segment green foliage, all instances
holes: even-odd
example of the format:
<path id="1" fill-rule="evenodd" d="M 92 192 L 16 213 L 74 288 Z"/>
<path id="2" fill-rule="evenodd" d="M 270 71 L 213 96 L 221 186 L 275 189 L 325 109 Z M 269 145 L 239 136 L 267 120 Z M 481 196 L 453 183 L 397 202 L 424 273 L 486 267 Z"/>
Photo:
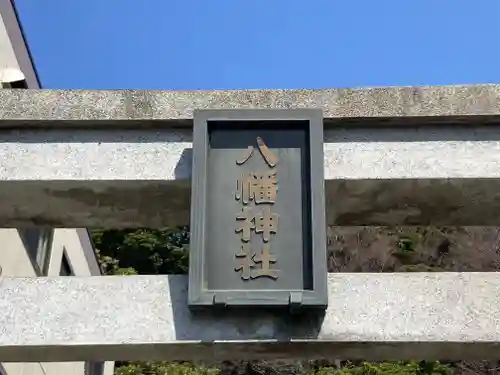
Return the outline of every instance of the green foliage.
<path id="1" fill-rule="evenodd" d="M 404 265 L 400 267 L 400 272 L 440 272 L 444 271 L 442 268 L 421 263 L 419 264 L 410 264 Z"/>
<path id="2" fill-rule="evenodd" d="M 425 361 L 417 362 L 416 360 L 411 362 L 389 362 L 373 363 L 365 362 L 359 365 L 348 364 L 340 369 L 325 367 L 316 371 L 314 375 L 450 375 L 454 372 L 450 366 L 439 363 L 441 362 Z"/>
<path id="3" fill-rule="evenodd" d="M 416 247 L 416 243 L 414 238 L 406 237 L 400 237 L 396 243 L 396 250 L 392 252 L 392 256 L 396 258 L 404 265 L 412 264 Z"/>
<path id="4" fill-rule="evenodd" d="M 396 249 L 391 255 L 398 260 L 401 264 L 398 270 L 400 272 L 439 272 L 444 270 L 436 264 L 437 262 L 432 260 L 432 256 L 422 260 L 417 251 L 417 245 L 422 242 L 426 233 L 426 229 L 419 229 L 412 232 L 406 233 L 406 236 L 401 236 L 396 243 Z M 441 254 L 447 251 L 440 250 L 442 248 L 449 249 L 449 241 L 446 237 L 437 248 L 437 252 Z"/>
<path id="5" fill-rule="evenodd" d="M 415 240 L 411 238 L 405 237 L 398 239 L 397 245 L 398 249 L 399 249 L 403 252 L 414 252 L 415 250 Z"/>
<path id="6" fill-rule="evenodd" d="M 451 366 L 431 361 L 391 362 L 371 363 L 367 362 L 357 365 L 350 363 L 339 369 L 332 367 L 323 367 L 315 371 L 306 371 L 298 372 L 297 375 L 452 375 L 453 369 Z M 122 365 L 118 364 L 114 375 L 219 375 L 220 371 L 214 368 L 208 368 L 185 363 L 151 362 L 130 362 Z M 268 371 L 259 371 L 263 374 L 272 373 L 278 375 L 280 369 L 273 368 Z"/>
<path id="7" fill-rule="evenodd" d="M 95 246 L 98 251 L 98 257 L 107 274 L 129 275 L 134 274 L 180 274 L 187 273 L 188 265 L 188 257 L 189 231 L 187 227 L 180 228 L 152 230 L 146 229 L 95 231 L 92 233 Z"/>
<path id="8" fill-rule="evenodd" d="M 116 368 L 115 375 L 219 375 L 219 370 L 217 369 L 207 368 L 193 365 L 188 363 L 180 363 L 182 364 L 163 362 L 133 362 Z"/>

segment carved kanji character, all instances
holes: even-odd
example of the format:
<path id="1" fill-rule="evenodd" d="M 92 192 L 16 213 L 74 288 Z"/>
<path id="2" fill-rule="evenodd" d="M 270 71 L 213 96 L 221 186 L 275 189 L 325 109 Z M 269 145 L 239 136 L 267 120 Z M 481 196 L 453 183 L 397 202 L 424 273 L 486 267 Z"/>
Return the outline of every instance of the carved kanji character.
<path id="1" fill-rule="evenodd" d="M 235 229 L 236 233 L 242 233 L 242 241 L 246 242 L 250 241 L 251 231 L 253 229 L 255 229 L 255 221 L 254 214 L 252 208 L 248 207 L 243 207 L 241 212 L 237 214 L 236 218 L 237 220 L 237 225 Z"/>
<path id="2" fill-rule="evenodd" d="M 241 279 L 245 280 L 249 280 L 251 276 L 251 269 L 253 265 L 253 261 L 251 260 L 250 253 L 251 252 L 249 243 L 243 243 L 240 252 L 235 255 L 239 263 L 237 265 L 234 269 L 237 272 L 241 272 Z"/>
<path id="3" fill-rule="evenodd" d="M 254 147 L 249 145 L 242 159 L 236 161 L 237 164 L 240 165 L 244 164 L 252 155 L 254 150 Z"/>
<path id="4" fill-rule="evenodd" d="M 257 137 L 257 142 L 259 150 L 261 154 L 266 162 L 271 168 L 275 167 L 278 161 L 278 159 L 266 145 L 261 137 Z"/>
<path id="5" fill-rule="evenodd" d="M 271 268 L 271 264 L 276 263 L 276 258 L 272 257 L 270 253 L 270 244 L 264 244 L 260 255 L 254 254 L 252 260 L 256 263 L 260 263 L 262 267 L 251 270 L 251 278 L 253 279 L 261 277 L 267 277 L 271 278 L 275 280 L 278 278 L 278 271 Z"/>
<path id="6" fill-rule="evenodd" d="M 269 172 L 259 174 L 255 173 L 252 174 L 252 184 L 251 186 L 254 200 L 256 204 L 267 203 L 274 204 L 276 199 L 277 191 L 277 183 L 276 172 L 271 171 Z"/>
<path id="7" fill-rule="evenodd" d="M 278 229 L 278 223 L 279 215 L 271 212 L 269 206 L 264 206 L 260 215 L 255 216 L 254 224 L 255 232 L 258 233 L 262 233 L 263 241 L 267 243 L 270 239 L 272 233 L 276 234 Z"/>
<path id="8" fill-rule="evenodd" d="M 236 187 L 236 192 L 235 196 L 236 200 L 241 200 L 244 205 L 248 204 L 250 200 L 254 200 L 256 204 L 267 203 L 274 204 L 276 199 L 277 191 L 277 185 L 278 181 L 276 177 L 276 172 L 272 171 L 261 173 L 257 173 L 251 172 L 242 174 L 240 178 L 237 180 Z"/>
<path id="9" fill-rule="evenodd" d="M 272 168 L 276 166 L 278 159 L 276 155 L 268 148 L 264 141 L 261 137 L 256 137 L 258 148 L 265 162 Z M 243 156 L 242 159 L 236 160 L 236 163 L 239 165 L 246 163 L 253 154 L 254 150 L 254 146 L 248 146 L 248 147 Z"/>

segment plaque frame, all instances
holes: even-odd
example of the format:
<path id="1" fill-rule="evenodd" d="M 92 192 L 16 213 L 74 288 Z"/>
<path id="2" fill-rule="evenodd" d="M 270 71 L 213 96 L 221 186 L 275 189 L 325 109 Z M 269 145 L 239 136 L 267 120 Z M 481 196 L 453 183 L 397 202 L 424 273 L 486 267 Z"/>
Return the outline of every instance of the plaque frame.
<path id="1" fill-rule="evenodd" d="M 326 309 L 328 304 L 326 233 L 323 136 L 323 115 L 321 109 L 301 108 L 303 109 L 202 109 L 194 110 L 193 118 L 193 153 L 191 199 L 191 229 L 189 266 L 188 307 L 191 309 L 207 307 L 245 307 L 252 306 L 269 308 L 274 307 L 288 308 L 293 311 L 307 309 Z M 205 287 L 204 269 L 206 225 L 207 215 L 206 208 L 207 168 L 209 144 L 209 121 L 225 122 L 250 121 L 262 122 L 291 121 L 308 121 L 309 156 L 310 164 L 309 168 L 310 218 L 312 250 L 312 289 L 303 290 L 210 290 Z"/>

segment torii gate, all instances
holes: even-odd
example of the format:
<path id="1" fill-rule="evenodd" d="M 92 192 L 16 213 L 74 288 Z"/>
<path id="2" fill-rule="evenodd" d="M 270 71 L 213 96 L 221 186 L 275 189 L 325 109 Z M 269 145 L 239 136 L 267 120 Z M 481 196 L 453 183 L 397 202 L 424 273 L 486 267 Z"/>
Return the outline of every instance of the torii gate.
<path id="1" fill-rule="evenodd" d="M 324 163 L 326 215 L 328 225 L 500 225 L 500 198 L 500 85 L 472 86 L 375 88 L 371 89 L 181 92 L 121 91 L 0 90 L 0 138 L 2 154 L 0 169 L 0 226 L 48 225 L 55 227 L 99 227 L 104 228 L 149 227 L 189 223 L 192 128 L 192 115 L 194 109 L 318 108 L 324 112 Z M 328 274 L 328 307 L 323 317 L 314 319 L 270 313 L 192 315 L 187 308 L 187 276 L 70 277 L 52 278 L 0 278 L 0 361 L 165 360 L 316 358 L 406 359 L 413 358 L 480 359 L 497 358 L 500 339 L 500 278 L 494 273 L 450 273 Z"/>

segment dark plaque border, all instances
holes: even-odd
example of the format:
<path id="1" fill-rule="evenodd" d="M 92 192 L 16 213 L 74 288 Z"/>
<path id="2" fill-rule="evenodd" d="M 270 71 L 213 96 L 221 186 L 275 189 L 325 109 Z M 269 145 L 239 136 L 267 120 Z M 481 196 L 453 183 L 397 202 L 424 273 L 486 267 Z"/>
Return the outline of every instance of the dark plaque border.
<path id="1" fill-rule="evenodd" d="M 188 304 L 190 308 L 214 306 L 224 307 L 239 306 L 288 307 L 292 309 L 313 308 L 325 309 L 328 304 L 327 277 L 326 230 L 324 186 L 323 118 L 321 109 L 246 109 L 240 110 L 208 109 L 194 111 L 193 138 L 193 155 L 191 201 L 191 232 L 190 247 Z M 208 150 L 208 121 L 237 121 L 309 121 L 310 180 L 310 219 L 312 247 L 312 261 L 313 287 L 309 290 L 257 290 L 253 291 L 223 290 L 207 290 L 204 275 L 207 170 Z"/>

